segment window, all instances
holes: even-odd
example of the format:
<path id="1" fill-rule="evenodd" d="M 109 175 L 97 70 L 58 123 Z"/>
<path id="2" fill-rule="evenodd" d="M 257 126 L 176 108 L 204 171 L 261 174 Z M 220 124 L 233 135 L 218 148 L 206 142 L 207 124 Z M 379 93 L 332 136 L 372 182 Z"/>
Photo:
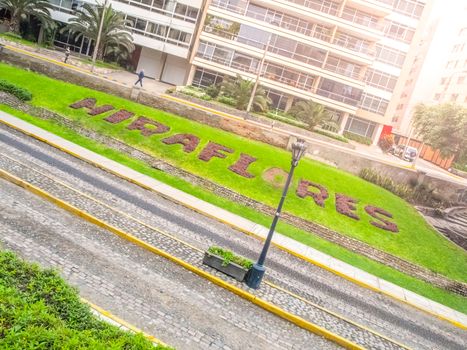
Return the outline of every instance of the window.
<path id="1" fill-rule="evenodd" d="M 388 100 L 383 99 L 383 98 L 368 94 L 364 94 L 361 101 L 360 106 L 362 109 L 375 113 L 382 115 L 384 115 L 388 106 L 389 102 Z"/>
<path id="2" fill-rule="evenodd" d="M 403 65 L 406 55 L 404 52 L 384 46 L 376 44 L 376 60 L 381 62 L 386 63 L 399 68 Z"/>
<path id="3" fill-rule="evenodd" d="M 424 4 L 418 1 L 410 0 L 396 0 L 394 3 L 394 7 L 395 11 L 416 19 L 420 18 L 424 8 Z"/>
<path id="4" fill-rule="evenodd" d="M 384 32 L 386 36 L 393 39 L 402 41 L 406 43 L 411 43 L 412 40 L 414 35 L 415 31 L 414 29 L 393 21 L 386 21 L 386 24 Z"/>
<path id="5" fill-rule="evenodd" d="M 369 13 L 347 6 L 344 9 L 341 17 L 346 20 L 368 27 L 372 28 L 376 28 L 378 25 L 378 18 Z"/>
<path id="6" fill-rule="evenodd" d="M 365 137 L 372 138 L 377 124 L 373 122 L 358 118 L 354 116 L 349 116 L 349 117 L 345 126 L 344 130 L 351 133 L 359 135 Z"/>
<path id="7" fill-rule="evenodd" d="M 197 68 L 193 79 L 192 85 L 200 87 L 208 87 L 214 84 L 216 84 L 216 85 L 221 83 L 223 79 L 223 75 L 220 74 L 216 72 L 210 71 L 206 69 L 202 68 Z"/>
<path id="8" fill-rule="evenodd" d="M 397 81 L 397 77 L 377 70 L 372 69 L 368 69 L 366 74 L 365 81 L 369 85 L 380 88 L 384 90 L 392 92 L 394 89 Z"/>
<path id="9" fill-rule="evenodd" d="M 362 94 L 362 90 L 339 82 L 328 79 L 323 78 L 317 91 L 318 95 L 332 99 L 341 102 L 354 106 L 357 106 L 359 101 Z"/>
<path id="10" fill-rule="evenodd" d="M 285 111 L 287 103 L 288 97 L 289 96 L 280 92 L 269 89 L 270 90 L 266 90 L 266 95 L 272 100 L 271 107 L 274 109 Z"/>
<path id="11" fill-rule="evenodd" d="M 361 70 L 361 66 L 351 62 L 350 62 L 333 56 L 329 56 L 327 60 L 324 68 L 336 73 L 340 74 L 357 79 L 358 79 Z"/>

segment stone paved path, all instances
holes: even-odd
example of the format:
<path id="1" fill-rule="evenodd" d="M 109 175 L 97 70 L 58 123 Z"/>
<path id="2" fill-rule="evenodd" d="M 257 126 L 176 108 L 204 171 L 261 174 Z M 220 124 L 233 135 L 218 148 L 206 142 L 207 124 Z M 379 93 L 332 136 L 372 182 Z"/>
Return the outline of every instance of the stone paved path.
<path id="1" fill-rule="evenodd" d="M 258 242 L 226 227 L 166 201 L 87 165 L 36 142 L 28 141 L 26 145 L 21 135 L 3 134 L 2 142 L 9 138 L 15 140 L 13 147 L 7 142 L 3 145 L 8 154 L 27 163 L 23 166 L 5 157 L 2 158 L 2 168 L 9 167 L 10 171 L 27 177 L 29 181 L 39 183 L 50 192 L 57 191 L 55 194 L 71 201 L 77 205 L 83 205 L 95 215 L 100 213 L 104 219 L 115 225 L 121 225 L 129 230 L 138 231 L 141 237 L 155 245 L 160 244 L 186 260 L 199 265 L 200 253 L 197 249 L 187 252 L 186 247 L 181 247 L 147 227 L 140 227 L 133 219 L 120 216 L 109 218 L 103 206 L 88 198 L 69 193 L 33 171 L 25 171 L 24 167 L 33 167 L 68 182 L 78 189 L 111 204 L 113 208 L 129 214 L 154 226 L 170 230 L 171 234 L 183 239 L 202 250 L 212 243 L 226 245 L 250 256 L 259 250 Z M 417 311 L 347 282 L 281 252 L 272 251 L 268 273 L 270 280 L 301 295 L 307 300 L 323 305 L 391 336 L 415 348 L 445 349 L 450 348 L 455 349 L 464 347 L 462 331 Z M 269 285 L 259 291 L 259 295 L 314 321 L 322 324 L 334 331 L 372 348 L 391 348 L 392 344 L 386 344 L 372 335 L 360 334 L 350 325 L 334 320 L 328 315 L 307 304 L 288 300 L 288 296 Z"/>
<path id="2" fill-rule="evenodd" d="M 289 323 L 253 305 L 218 287 L 213 285 L 151 253 L 130 244 L 107 232 L 72 215 L 5 181 L 0 179 L 0 196 L 2 200 L 0 216 L 0 244 L 5 248 L 15 251 L 28 260 L 37 262 L 44 266 L 58 268 L 63 276 L 73 285 L 78 287 L 81 295 L 145 331 L 180 349 L 338 349 L 336 345 Z"/>

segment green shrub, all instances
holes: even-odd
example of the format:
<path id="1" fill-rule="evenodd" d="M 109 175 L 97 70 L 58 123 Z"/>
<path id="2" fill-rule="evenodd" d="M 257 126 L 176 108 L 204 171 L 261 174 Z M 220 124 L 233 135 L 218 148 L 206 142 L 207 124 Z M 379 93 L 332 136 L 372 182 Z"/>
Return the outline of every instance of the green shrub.
<path id="1" fill-rule="evenodd" d="M 452 167 L 458 170 L 462 171 L 467 172 L 467 164 L 453 163 Z"/>
<path id="2" fill-rule="evenodd" d="M 320 125 L 321 129 L 331 132 L 336 133 L 339 131 L 339 125 L 335 122 L 330 120 L 326 120 Z"/>
<path id="3" fill-rule="evenodd" d="M 0 91 L 3 91 L 11 94 L 23 101 L 28 101 L 32 99 L 32 94 L 27 90 L 23 88 L 9 82 L 5 80 L 0 79 Z"/>
<path id="4" fill-rule="evenodd" d="M 220 92 L 220 86 L 219 86 L 215 84 L 211 84 L 206 90 L 206 94 L 210 96 L 210 97 L 214 99 L 218 97 Z"/>
<path id="5" fill-rule="evenodd" d="M 12 252 L 0 252 L 0 349 L 31 349 L 35 348 L 48 349 L 70 349 L 74 348 L 87 349 L 132 349 L 145 350 L 154 349 L 153 344 L 140 335 L 135 335 L 121 330 L 116 327 L 98 319 L 92 314 L 88 306 L 80 301 L 77 291 L 65 283 L 61 277 L 53 270 L 42 270 L 37 265 L 24 262 L 17 258 Z M 156 349 L 168 349 L 159 345 Z"/>
<path id="6" fill-rule="evenodd" d="M 323 135 L 336 140 L 346 143 L 348 143 L 348 140 L 344 137 L 340 135 L 334 133 L 319 129 L 314 129 L 313 132 L 319 134 Z"/>
<path id="7" fill-rule="evenodd" d="M 218 102 L 231 106 L 235 107 L 237 103 L 238 102 L 234 99 L 236 98 L 225 96 L 226 95 L 222 95 L 217 98 L 217 100 Z"/>
<path id="8" fill-rule="evenodd" d="M 391 178 L 382 175 L 376 171 L 370 168 L 365 168 L 360 171 L 359 176 L 367 181 L 368 181 L 382 187 L 404 199 L 408 200 L 412 199 L 413 195 L 413 190 L 408 185 L 400 184 L 395 183 Z"/>
<path id="9" fill-rule="evenodd" d="M 241 256 L 237 255 L 231 251 L 215 246 L 211 246 L 208 250 L 208 252 L 214 255 L 216 255 L 223 258 L 223 262 L 222 264 L 223 266 L 227 266 L 231 262 L 241 266 L 247 269 L 249 269 L 253 266 L 253 262 L 250 260 Z"/>
<path id="10" fill-rule="evenodd" d="M 292 125 L 302 128 L 306 128 L 307 124 L 297 120 L 290 115 L 284 113 L 270 112 L 269 112 L 265 114 L 268 118 L 276 120 Z"/>
<path id="11" fill-rule="evenodd" d="M 346 131 L 344 133 L 345 138 L 355 141 L 362 144 L 370 145 L 372 144 L 372 140 L 370 138 L 359 135 Z"/>

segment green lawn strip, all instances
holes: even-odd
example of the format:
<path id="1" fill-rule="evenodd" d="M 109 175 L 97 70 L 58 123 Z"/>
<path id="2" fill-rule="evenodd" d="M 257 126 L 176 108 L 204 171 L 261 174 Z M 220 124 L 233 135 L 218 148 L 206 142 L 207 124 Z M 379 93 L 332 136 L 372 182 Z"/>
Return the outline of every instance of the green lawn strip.
<path id="1" fill-rule="evenodd" d="M 152 168 L 146 164 L 77 134 L 73 131 L 63 127 L 54 122 L 39 119 L 4 105 L 0 105 L 0 109 L 34 125 L 42 128 L 59 136 L 144 174 L 154 178 L 231 212 L 265 226 L 270 226 L 271 218 L 239 204 L 217 196 L 208 191 L 188 183 L 178 178 Z M 457 310 L 467 314 L 467 305 L 466 298 L 438 288 L 379 263 L 350 251 L 340 246 L 283 222 L 279 221 L 277 230 L 285 235 L 381 278 Z M 251 259 L 255 260 L 257 256 L 252 256 Z"/>
<path id="2" fill-rule="evenodd" d="M 262 143 L 249 140 L 230 133 L 201 124 L 117 97 L 48 78 L 44 76 L 1 64 L 2 78 L 26 88 L 33 93 L 33 104 L 47 108 L 77 121 L 84 126 L 121 140 L 169 162 L 176 166 L 269 205 L 276 206 L 282 190 L 271 185 L 262 179 L 262 172 L 271 167 L 278 167 L 288 171 L 290 160 L 290 154 L 284 150 Z M 312 160 L 304 159 L 297 168 L 293 183 L 284 210 L 290 213 L 321 224 L 342 233 L 366 242 L 371 245 L 457 280 L 467 281 L 467 253 L 433 230 L 411 205 L 391 193 L 350 174 Z M 68 107 L 72 102 L 92 96 L 98 100 L 98 105 L 111 104 L 117 109 L 125 109 L 172 127 L 169 133 L 144 137 L 136 130 L 132 131 L 125 129 L 131 121 L 126 121 L 114 125 L 102 120 L 112 112 L 92 117 L 83 109 L 75 110 Z M 328 190 L 330 195 L 325 204 L 325 208 L 318 207 L 310 197 L 302 199 L 295 195 L 295 190 L 300 177 L 325 186 Z M 370 225 L 371 218 L 363 209 L 368 204 L 383 208 L 393 214 L 401 232 L 395 234 L 385 231 Z M 201 138 L 200 146 L 192 153 L 184 153 L 180 145 L 164 145 L 160 139 L 176 133 L 192 133 Z M 357 205 L 357 213 L 362 220 L 357 221 L 336 212 L 334 193 L 343 193 L 361 201 Z M 213 158 L 208 163 L 198 159 L 199 152 L 210 140 L 234 149 L 234 154 L 229 154 L 226 159 Z M 241 152 L 259 158 L 248 170 L 257 177 L 251 179 L 246 179 L 226 169 L 238 159 Z"/>
<path id="3" fill-rule="evenodd" d="M 41 269 L 38 265 L 25 262 L 19 259 L 11 252 L 0 251 L 0 349 L 76 349 L 127 349 L 142 350 L 157 349 L 161 350 L 170 348 L 163 346 L 155 346 L 141 334 L 134 334 L 121 330 L 117 327 L 100 320 L 92 314 L 88 305 L 81 303 L 77 290 L 71 287 L 54 271 L 50 269 Z"/>

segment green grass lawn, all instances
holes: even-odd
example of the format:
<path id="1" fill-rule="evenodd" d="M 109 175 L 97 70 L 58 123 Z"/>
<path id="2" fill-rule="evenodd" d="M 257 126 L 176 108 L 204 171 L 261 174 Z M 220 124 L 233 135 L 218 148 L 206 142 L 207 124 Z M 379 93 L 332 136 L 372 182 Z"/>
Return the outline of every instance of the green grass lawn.
<path id="1" fill-rule="evenodd" d="M 101 145 L 51 121 L 39 119 L 6 106 L 0 105 L 0 109 L 75 143 L 127 166 L 143 174 L 150 176 L 193 195 L 206 201 L 249 219 L 262 225 L 269 226 L 271 218 L 239 204 L 217 196 L 208 191 L 190 184 L 183 180 L 152 168 L 148 165 L 119 152 Z M 404 274 L 396 270 L 359 255 L 310 233 L 304 231 L 283 222 L 279 221 L 278 230 L 288 236 L 348 263 L 386 280 L 467 314 L 467 299 L 460 296 L 435 287 L 429 284 Z"/>
<path id="2" fill-rule="evenodd" d="M 0 251 L 0 349 L 9 349 L 121 349 L 148 350 L 152 349 L 169 350 L 169 348 L 161 346 L 155 346 L 140 334 L 136 335 L 123 331 L 116 327 L 97 319 L 91 312 L 89 307 L 81 302 L 77 291 L 71 287 L 53 270 L 43 270 L 36 265 L 27 263 L 17 258 L 13 253 Z"/>

